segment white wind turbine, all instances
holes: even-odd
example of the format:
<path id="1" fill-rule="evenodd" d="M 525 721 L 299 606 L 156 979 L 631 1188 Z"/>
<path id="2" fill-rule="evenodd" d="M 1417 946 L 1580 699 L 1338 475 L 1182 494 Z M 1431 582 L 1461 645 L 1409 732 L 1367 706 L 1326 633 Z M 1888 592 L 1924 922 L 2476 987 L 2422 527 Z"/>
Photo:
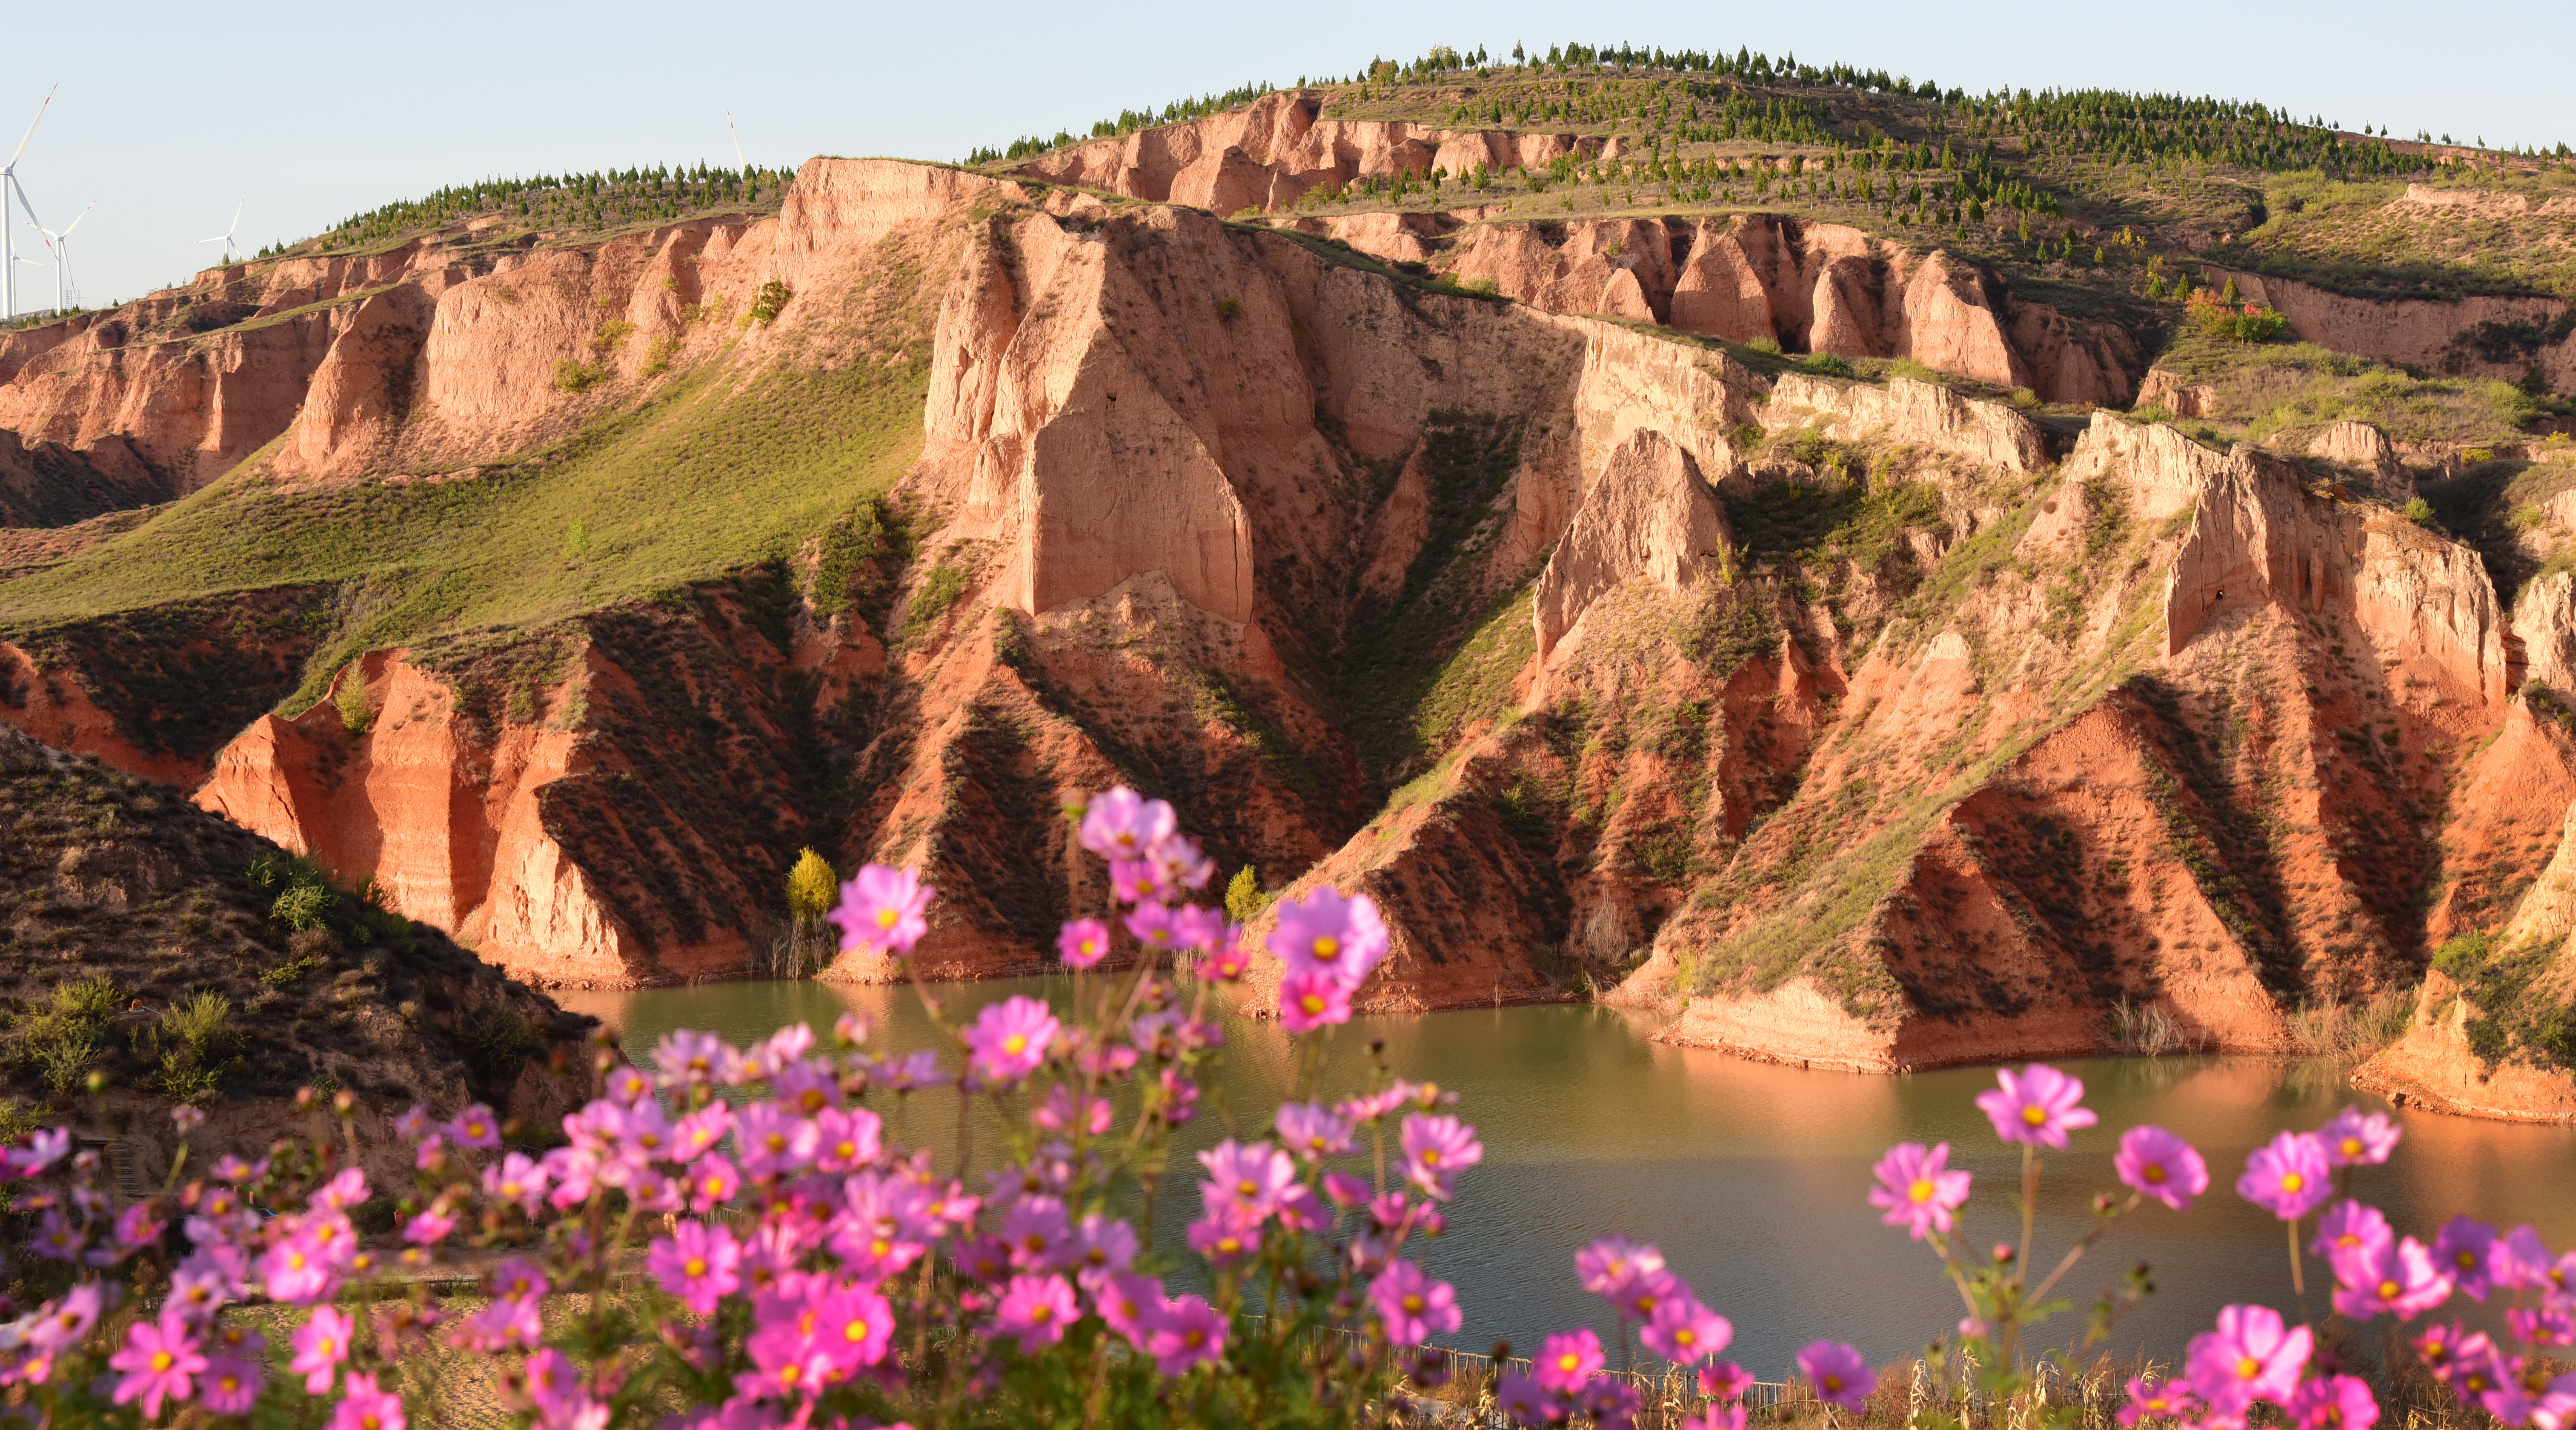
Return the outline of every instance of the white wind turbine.
<path id="1" fill-rule="evenodd" d="M 739 139 L 738 129 L 729 111 L 726 111 L 728 129 L 737 152 L 738 170 L 747 175 L 748 167 Z"/>
<path id="2" fill-rule="evenodd" d="M 237 254 L 233 244 L 233 238 L 238 228 L 238 222 L 246 200 L 237 201 L 236 213 L 231 224 L 224 234 L 196 240 L 197 243 L 218 243 L 222 245 L 223 263 L 236 262 Z"/>
<path id="3" fill-rule="evenodd" d="M 15 176 L 15 165 L 24 152 L 55 91 L 51 88 L 16 150 L 5 165 L 0 165 L 0 183 L 5 183 L 5 190 L 0 190 L 0 322 L 18 316 L 15 304 L 15 269 L 17 265 L 12 235 L 14 226 L 7 222 L 7 204 L 12 193 L 32 222 L 34 215 Z"/>
<path id="4" fill-rule="evenodd" d="M 85 208 L 60 232 L 45 229 L 30 216 L 26 222 L 43 236 L 54 257 L 56 287 L 54 311 L 59 314 L 69 311 L 66 303 L 78 301 L 76 290 L 70 283 L 68 271 L 68 236 L 95 206 L 94 202 Z"/>

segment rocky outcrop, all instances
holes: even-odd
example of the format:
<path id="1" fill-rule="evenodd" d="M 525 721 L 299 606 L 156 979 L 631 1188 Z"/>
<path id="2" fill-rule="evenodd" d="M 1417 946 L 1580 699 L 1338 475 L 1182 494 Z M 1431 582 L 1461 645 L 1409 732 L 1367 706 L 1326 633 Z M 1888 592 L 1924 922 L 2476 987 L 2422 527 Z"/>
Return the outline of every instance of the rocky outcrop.
<path id="1" fill-rule="evenodd" d="M 2174 417 L 2191 418 L 2216 416 L 2217 390 L 2214 384 L 2193 383 L 2185 376 L 2160 367 L 2151 367 L 2140 382 L 2134 406 L 2141 409 L 2161 408 Z"/>
<path id="2" fill-rule="evenodd" d="M 2329 424 L 2311 439 L 2307 453 L 2350 474 L 2362 489 L 2399 505 L 2416 494 L 2415 482 L 2384 432 L 2371 424 L 2352 419 Z"/>
<path id="3" fill-rule="evenodd" d="M 2576 574 L 2562 571 L 2534 577 L 2517 593 L 2512 613 L 2512 637 L 2519 644 L 2526 678 L 2542 685 L 2558 702 L 2576 709 Z"/>
<path id="4" fill-rule="evenodd" d="M 1776 340 L 1786 351 L 1911 360 L 2005 388 L 2029 388 L 2051 401 L 2126 406 L 2141 364 L 2133 339 L 2106 324 L 2077 322 L 2050 308 L 2013 299 L 1993 277 L 1938 250 L 1923 256 L 1848 226 L 1742 214 L 1729 220 L 1623 219 L 1540 225 L 1497 223 L 1468 227 L 1456 237 L 1448 271 L 1463 282 L 1492 282 L 1501 293 L 1552 311 L 1607 314 L 1736 342 Z"/>
<path id="5" fill-rule="evenodd" d="M 2396 1043 L 2374 1055 L 2351 1075 L 2354 1088 L 2385 1097 L 2399 1105 L 2504 1121 L 2576 1125 L 2576 1076 L 2516 1062 L 2490 1063 L 2470 1047 L 2467 1026 L 2477 1011 L 2440 970 L 2428 973 L 2407 1030 Z"/>
<path id="6" fill-rule="evenodd" d="M 2520 380 L 2535 367 L 2555 392 L 2576 392 L 2576 326 L 2568 304 L 2556 298 L 2477 296 L 2453 300 L 2389 299 L 2351 296 L 2289 278 L 2212 269 L 2213 277 L 2233 276 L 2246 300 L 2267 305 L 2287 316 L 2297 337 L 2340 351 L 2420 370 Z"/>
<path id="7" fill-rule="evenodd" d="M 1494 169 L 1544 166 L 1562 155 L 1598 153 L 1601 141 L 1572 135 L 1450 129 L 1408 122 L 1323 120 L 1323 98 L 1312 92 L 1274 91 L 1237 110 L 1040 153 L 1014 168 L 1014 174 L 1036 180 L 1096 188 L 1140 199 L 1193 206 L 1224 217 L 1247 209 L 1272 211 L 1289 208 L 1312 189 L 1338 189 L 1361 177 L 1430 176 L 1435 169 L 1460 178 L 1482 163 Z"/>
<path id="8" fill-rule="evenodd" d="M 1912 443 L 1994 470 L 2029 474 L 2047 464 L 2050 455 L 2045 433 L 2030 419 L 2004 404 L 1965 398 L 1942 385 L 1897 376 L 1883 387 L 1790 374 L 1779 377 L 1759 420 L 1774 429 L 1811 425 L 1836 440 Z"/>
<path id="9" fill-rule="evenodd" d="M 1690 455 L 1658 431 L 1639 429 L 1613 453 L 1605 470 L 1591 486 L 1538 581 L 1535 601 L 1538 659 L 1544 664 L 1559 645 L 1575 637 L 1581 615 L 1604 593 L 1636 580 L 1677 592 L 1723 568 L 1732 541 L 1715 495 Z"/>

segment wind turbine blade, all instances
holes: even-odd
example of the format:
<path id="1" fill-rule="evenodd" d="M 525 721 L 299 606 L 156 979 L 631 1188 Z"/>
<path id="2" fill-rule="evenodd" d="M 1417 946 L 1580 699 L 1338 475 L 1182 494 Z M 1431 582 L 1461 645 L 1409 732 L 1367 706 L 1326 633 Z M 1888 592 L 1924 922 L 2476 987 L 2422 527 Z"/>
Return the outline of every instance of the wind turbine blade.
<path id="1" fill-rule="evenodd" d="M 85 207 L 66 228 L 57 237 L 66 239 L 69 235 L 95 206 L 95 201 L 90 205 Z"/>
<path id="2" fill-rule="evenodd" d="M 728 110 L 726 115 L 733 144 L 737 152 L 738 168 L 743 172 L 748 172 L 748 166 L 739 141 L 738 128 Z"/>
<path id="3" fill-rule="evenodd" d="M 32 139 L 32 135 L 59 86 L 58 84 L 49 90 L 45 100 L 41 102 L 37 114 L 30 124 L 17 149 L 12 155 L 7 165 L 0 167 L 0 171 L 11 170 Z"/>
<path id="4" fill-rule="evenodd" d="M 239 219 L 247 200 L 237 202 L 236 214 L 227 230 L 226 236 L 228 240 L 233 233 L 237 232 Z"/>
<path id="5" fill-rule="evenodd" d="M 7 178 L 10 188 L 16 195 L 19 204 L 31 225 L 38 227 L 42 231 L 42 226 L 15 175 L 12 171 Z"/>

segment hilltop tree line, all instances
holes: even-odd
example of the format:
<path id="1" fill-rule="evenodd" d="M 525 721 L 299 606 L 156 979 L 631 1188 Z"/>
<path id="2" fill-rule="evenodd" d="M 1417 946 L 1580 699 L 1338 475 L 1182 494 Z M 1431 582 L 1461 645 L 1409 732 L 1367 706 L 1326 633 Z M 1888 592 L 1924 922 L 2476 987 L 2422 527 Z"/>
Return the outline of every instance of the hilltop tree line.
<path id="1" fill-rule="evenodd" d="M 318 237 L 323 249 L 364 246 L 489 215 L 522 218 L 532 227 L 597 228 L 680 217 L 693 211 L 774 201 L 793 177 L 792 170 L 762 168 L 724 169 L 700 165 L 638 167 L 588 173 L 484 180 L 470 185 L 444 187 L 422 198 L 395 202 L 348 218 Z M 282 245 L 261 254 L 286 251 Z"/>
<path id="2" fill-rule="evenodd" d="M 1504 125 L 1637 123 L 1661 132 L 1680 114 L 1677 136 L 1687 143 L 1740 139 L 1849 148 L 1856 136 L 1835 130 L 1830 106 L 1790 96 L 1753 97 L 1740 87 L 1747 84 L 1846 91 L 1930 102 L 1933 130 L 1964 129 L 1977 138 L 2011 141 L 2025 159 L 2065 156 L 2116 164 L 2204 163 L 2271 172 L 2313 171 L 2348 180 L 2419 173 L 2435 166 L 2433 155 L 2399 149 L 2384 135 L 2355 137 L 2321 116 L 2294 118 L 2283 108 L 2214 98 L 2104 90 L 2002 89 L 1979 95 L 1903 75 L 1839 64 L 1818 67 L 1741 48 L 1734 54 L 1565 43 L 1537 56 L 1515 45 L 1506 66 L 1486 53 L 1439 47 L 1409 62 L 1376 59 L 1358 75 L 1297 82 L 1352 86 L 1362 102 L 1406 85 L 1449 84 L 1471 69 L 1482 80 L 1556 77 L 1561 89 L 1533 90 L 1524 85 L 1469 99 L 1448 109 L 1450 123 Z M 1114 137 L 1247 104 L 1273 91 L 1267 83 L 1121 115 L 1092 125 L 1090 138 Z M 1611 75 L 1711 76 L 1734 85 L 1652 86 L 1645 92 L 1564 78 Z M 1053 139 L 1022 138 L 1003 150 L 977 149 L 967 162 L 1014 160 L 1082 140 L 1061 130 Z M 2512 151 L 2524 159 L 2563 163 L 2576 156 L 2563 141 L 2550 150 Z"/>

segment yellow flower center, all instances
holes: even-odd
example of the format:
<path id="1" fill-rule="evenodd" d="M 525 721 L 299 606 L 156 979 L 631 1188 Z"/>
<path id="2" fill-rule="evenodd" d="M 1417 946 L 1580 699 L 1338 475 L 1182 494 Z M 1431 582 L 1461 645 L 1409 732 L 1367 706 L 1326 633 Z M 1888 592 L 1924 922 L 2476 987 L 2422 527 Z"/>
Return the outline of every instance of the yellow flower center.
<path id="1" fill-rule="evenodd" d="M 1031 1309 L 1029 1314 L 1033 1322 L 1042 1323 L 1051 1320 L 1054 1313 L 1051 1304 L 1040 1302 Z"/>
<path id="2" fill-rule="evenodd" d="M 156 1372 L 165 1372 L 174 1364 L 174 1358 L 167 1350 L 154 1352 L 151 1362 L 151 1368 Z"/>
<path id="3" fill-rule="evenodd" d="M 2393 1300 L 2399 1293 L 2402 1288 L 2394 1280 L 2384 1280 L 2378 1285 L 2378 1294 L 2381 1300 Z"/>
<path id="4" fill-rule="evenodd" d="M 1324 1011 L 1328 1001 L 1317 993 L 1307 993 L 1300 998 L 1300 1006 L 1303 1012 L 1310 1016 L 1318 1016 Z"/>
<path id="5" fill-rule="evenodd" d="M 2281 1188 L 2285 1193 L 2295 1194 L 2303 1189 L 2305 1180 L 2301 1173 L 2291 1172 L 2283 1175 L 2280 1182 Z"/>
<path id="6" fill-rule="evenodd" d="M 1696 1343 L 1696 1332 L 1687 1327 L 1682 1327 L 1675 1331 L 1673 1338 L 1677 1344 L 1687 1347 Z"/>
<path id="7" fill-rule="evenodd" d="M 708 1264 L 702 1257 L 691 1257 L 684 1264 L 684 1273 L 686 1277 L 694 1279 L 706 1276 Z"/>
<path id="8" fill-rule="evenodd" d="M 2341 1140 L 2339 1145 L 2341 1153 L 2347 1158 L 2356 1157 L 2363 1151 L 2363 1145 L 2357 1137 L 2347 1136 Z"/>
<path id="9" fill-rule="evenodd" d="M 1839 1393 L 1844 1387 L 1844 1380 L 1838 1375 L 1828 1373 L 1822 1380 L 1822 1386 L 1829 1393 Z"/>
<path id="10" fill-rule="evenodd" d="M 1329 961 L 1337 957 L 1340 947 L 1338 939 L 1330 935 L 1316 937 L 1312 945 L 1313 956 L 1319 961 Z"/>
<path id="11" fill-rule="evenodd" d="M 2142 1172 L 2143 1179 L 2152 1184 L 2162 1184 L 2167 1178 L 2167 1171 L 2161 1164 L 2149 1163 L 2144 1168 Z"/>
<path id="12" fill-rule="evenodd" d="M 1927 1179 L 1918 1179 L 1909 1184 L 1908 1195 L 1914 1203 L 1924 1203 L 1930 1201 L 1935 1191 L 1933 1183 Z"/>
<path id="13" fill-rule="evenodd" d="M 1249 1198 L 1257 1194 L 1258 1186 L 1254 1181 L 1247 1179 L 1238 1182 L 1238 1196 Z"/>
<path id="14" fill-rule="evenodd" d="M 2258 1359 L 2249 1354 L 2240 1358 L 2235 1368 L 2236 1372 L 2240 1379 L 2252 1380 L 2260 1374 L 2262 1367 Z"/>
<path id="15" fill-rule="evenodd" d="M 1002 1045 L 1005 1052 L 1015 1056 L 1024 1052 L 1027 1046 L 1028 1040 L 1024 1035 L 1015 1033 L 1005 1038 Z"/>
<path id="16" fill-rule="evenodd" d="M 855 1343 L 865 1340 L 870 1333 L 870 1324 L 864 1317 L 850 1321 L 845 1327 L 844 1334 L 847 1341 Z"/>
<path id="17" fill-rule="evenodd" d="M 1571 1351 L 1560 1355 L 1558 1363 L 1562 1371 L 1571 1373 L 1579 1367 L 1580 1357 Z"/>
<path id="18" fill-rule="evenodd" d="M 890 906 L 879 910 L 876 916 L 876 925 L 882 929 L 889 929 L 895 926 L 899 918 L 899 912 Z"/>
<path id="19" fill-rule="evenodd" d="M 2022 1119 L 2027 1125 L 2035 1128 L 2044 1125 L 2047 1120 L 2047 1113 L 2044 1108 L 2034 1105 L 2026 1105 L 2021 1112 Z"/>
<path id="20" fill-rule="evenodd" d="M 1193 1350 L 1201 1348 L 1206 1343 L 1206 1333 L 1202 1328 L 1192 1327 L 1183 1333 L 1183 1342 L 1186 1347 Z"/>
<path id="21" fill-rule="evenodd" d="M 1425 1308 L 1425 1299 L 1419 1293 L 1410 1293 L 1402 1298 L 1402 1305 L 1408 1314 L 1420 1314 Z"/>

